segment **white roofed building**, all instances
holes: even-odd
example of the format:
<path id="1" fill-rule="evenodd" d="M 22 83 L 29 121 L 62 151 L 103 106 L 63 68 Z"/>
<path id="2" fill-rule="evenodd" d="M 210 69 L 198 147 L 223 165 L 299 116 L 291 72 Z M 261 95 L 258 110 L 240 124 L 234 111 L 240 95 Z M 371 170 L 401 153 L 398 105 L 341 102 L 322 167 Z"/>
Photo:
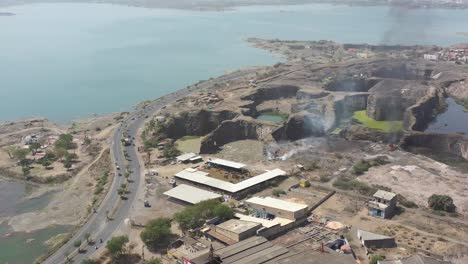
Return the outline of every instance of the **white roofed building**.
<path id="1" fill-rule="evenodd" d="M 208 160 L 208 164 L 213 167 L 219 168 L 227 170 L 240 171 L 238 172 L 245 170 L 246 165 L 241 163 L 231 161 L 222 159 L 214 159 L 209 161 Z"/>
<path id="2" fill-rule="evenodd" d="M 267 182 L 286 176 L 286 172 L 279 169 L 275 169 L 247 179 L 238 183 L 232 183 L 214 178 L 210 177 L 209 173 L 189 168 L 175 174 L 176 181 L 187 183 L 220 192 L 227 195 L 237 198 L 245 197 L 248 194 L 260 189 L 262 189 Z"/>
<path id="3" fill-rule="evenodd" d="M 222 198 L 222 195 L 201 189 L 187 185 L 182 184 L 164 193 L 167 196 L 173 199 L 175 199 L 187 204 L 196 204 L 205 200 L 220 199 Z"/>
<path id="4" fill-rule="evenodd" d="M 296 203 L 282 200 L 270 197 L 253 197 L 245 201 L 246 204 L 253 209 L 259 214 L 270 214 L 275 216 L 292 220 L 303 218 L 306 216 L 308 206 L 304 204 Z"/>

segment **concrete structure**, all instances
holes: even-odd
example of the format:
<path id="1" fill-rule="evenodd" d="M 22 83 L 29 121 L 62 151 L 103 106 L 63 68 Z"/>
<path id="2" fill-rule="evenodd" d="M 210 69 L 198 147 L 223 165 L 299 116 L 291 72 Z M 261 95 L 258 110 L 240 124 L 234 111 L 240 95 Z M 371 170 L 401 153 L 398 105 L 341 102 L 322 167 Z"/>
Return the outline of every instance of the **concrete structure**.
<path id="1" fill-rule="evenodd" d="M 164 195 L 168 196 L 173 199 L 180 201 L 185 204 L 194 204 L 198 203 L 202 201 L 214 199 L 221 199 L 222 195 L 197 188 L 188 185 L 182 184 L 164 193 Z"/>
<path id="2" fill-rule="evenodd" d="M 381 190 L 378 190 L 373 196 L 372 200 L 368 202 L 369 213 L 371 216 L 383 218 L 387 219 L 392 217 L 396 213 L 397 209 L 397 197 L 395 193 L 393 193 Z"/>
<path id="3" fill-rule="evenodd" d="M 251 214 L 253 214 L 261 218 L 268 218 L 268 214 L 277 217 L 285 218 L 291 220 L 295 220 L 306 217 L 307 209 L 308 205 L 290 202 L 270 197 L 253 197 L 245 201 L 246 205 L 252 210 Z"/>
<path id="4" fill-rule="evenodd" d="M 449 264 L 452 262 L 440 260 L 430 257 L 422 255 L 413 255 L 407 257 L 396 260 L 386 260 L 376 262 L 379 264 Z"/>
<path id="5" fill-rule="evenodd" d="M 195 157 L 197 157 L 197 154 L 193 153 L 185 153 L 181 155 L 176 157 L 176 159 L 177 161 L 183 163 L 187 163 L 191 161 L 189 160 Z"/>
<path id="6" fill-rule="evenodd" d="M 254 192 L 261 189 L 266 186 L 266 183 L 270 181 L 286 175 L 286 172 L 279 169 L 275 169 L 264 173 L 260 175 L 252 177 L 236 184 L 213 178 L 208 176 L 208 173 L 189 168 L 174 175 L 176 181 L 190 184 L 223 193 L 238 199 L 244 197 L 250 193 Z"/>
<path id="7" fill-rule="evenodd" d="M 241 172 L 244 170 L 245 170 L 246 165 L 244 164 L 226 160 L 222 159 L 216 159 L 208 161 L 208 164 L 213 167 L 220 168 L 225 170 L 229 170 L 234 171 Z"/>
<path id="8" fill-rule="evenodd" d="M 236 219 L 232 219 L 225 222 L 215 226 L 214 225 L 213 229 L 207 234 L 217 239 L 226 244 L 233 244 L 235 243 L 256 235 L 257 230 L 263 226 L 261 224 L 252 222 L 244 221 Z M 230 242 L 234 240 L 234 243 Z"/>
<path id="9" fill-rule="evenodd" d="M 23 142 L 25 145 L 29 145 L 34 143 L 38 143 L 39 141 L 39 137 L 35 134 L 30 134 L 32 135 L 28 135 L 23 138 Z"/>
<path id="10" fill-rule="evenodd" d="M 357 229 L 357 236 L 363 246 L 367 248 L 389 248 L 396 247 L 395 239 L 391 237 L 386 236 L 370 232 Z"/>

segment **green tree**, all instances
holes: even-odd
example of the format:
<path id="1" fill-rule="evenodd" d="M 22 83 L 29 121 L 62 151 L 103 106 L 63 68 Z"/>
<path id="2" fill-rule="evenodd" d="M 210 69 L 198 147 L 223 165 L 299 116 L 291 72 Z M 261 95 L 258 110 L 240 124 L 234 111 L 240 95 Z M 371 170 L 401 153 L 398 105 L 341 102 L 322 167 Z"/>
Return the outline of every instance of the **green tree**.
<path id="1" fill-rule="evenodd" d="M 70 160 L 65 160 L 64 162 L 64 166 L 67 170 L 71 169 L 71 168 L 73 164 Z"/>
<path id="2" fill-rule="evenodd" d="M 169 244 L 170 239 L 172 235 L 171 228 L 171 220 L 167 218 L 159 218 L 152 220 L 146 224 L 145 229 L 141 232 L 140 236 L 142 240 L 148 247 L 153 249 L 164 248 Z"/>
<path id="3" fill-rule="evenodd" d="M 223 219 L 229 219 L 233 213 L 231 208 L 227 207 L 219 207 L 223 204 L 218 200 L 207 200 L 194 205 L 185 207 L 183 211 L 177 212 L 174 216 L 174 220 L 178 223 L 182 230 L 194 229 L 200 227 L 204 224 L 206 220 L 217 216 Z"/>
<path id="4" fill-rule="evenodd" d="M 31 169 L 27 166 L 23 166 L 22 169 L 23 176 L 28 176 L 30 173 Z"/>
<path id="5" fill-rule="evenodd" d="M 446 195 L 440 195 L 434 194 L 429 197 L 428 202 L 429 207 L 434 210 L 439 211 L 443 211 L 447 212 L 452 213 L 456 211 L 456 206 L 454 205 L 453 200 L 450 196 Z"/>
<path id="6" fill-rule="evenodd" d="M 14 154 L 13 154 L 17 148 L 17 146 L 8 146 L 3 149 L 7 152 L 7 153 L 10 159 L 14 159 Z"/>
<path id="7" fill-rule="evenodd" d="M 76 148 L 76 144 L 73 141 L 73 136 L 70 134 L 62 134 L 58 137 L 60 138 L 54 143 L 54 145 L 57 148 L 62 148 L 67 150 L 70 149 Z"/>
<path id="8" fill-rule="evenodd" d="M 85 259 L 80 263 L 83 264 L 99 264 L 100 262 L 98 260 L 90 259 Z"/>
<path id="9" fill-rule="evenodd" d="M 26 157 L 29 153 L 30 152 L 29 149 L 17 148 L 12 153 L 13 158 L 20 161 L 26 159 Z"/>
<path id="10" fill-rule="evenodd" d="M 372 264 L 376 264 L 379 262 L 377 261 L 381 261 L 385 260 L 385 257 L 384 256 L 376 255 L 374 256 L 372 256 L 369 263 Z"/>
<path id="11" fill-rule="evenodd" d="M 60 147 L 56 147 L 54 148 L 54 152 L 55 156 L 59 159 L 63 159 L 62 158 L 67 155 L 68 152 L 67 149 Z"/>
<path id="12" fill-rule="evenodd" d="M 36 142 L 31 144 L 30 143 L 29 148 L 33 154 L 34 155 L 35 155 L 37 151 L 41 146 L 41 144 Z"/>
<path id="13" fill-rule="evenodd" d="M 126 245 L 129 241 L 129 240 L 128 236 L 124 235 L 120 236 L 117 236 L 113 237 L 108 241 L 107 242 L 106 247 L 113 259 L 119 258 L 123 253 L 126 249 Z"/>
<path id="14" fill-rule="evenodd" d="M 180 155 L 181 153 L 174 144 L 169 144 L 164 148 L 163 153 L 164 157 L 169 158 L 175 158 L 175 157 Z"/>
<path id="15" fill-rule="evenodd" d="M 224 204 L 219 204 L 214 208 L 214 212 L 215 216 L 217 216 L 222 219 L 220 220 L 225 220 L 230 219 L 234 217 L 234 213 L 232 209 L 228 206 Z"/>
<path id="16" fill-rule="evenodd" d="M 85 241 L 89 243 L 90 242 L 91 234 L 89 233 L 85 233 L 84 238 L 87 240 Z"/>
<path id="17" fill-rule="evenodd" d="M 48 168 L 50 167 L 52 163 L 51 161 L 46 159 L 46 160 L 41 161 L 40 163 L 40 165 L 41 163 L 44 168 Z"/>
<path id="18" fill-rule="evenodd" d="M 80 247 L 82 243 L 81 240 L 77 240 L 75 241 L 74 241 L 73 245 L 75 245 L 73 246 L 77 248 Z"/>

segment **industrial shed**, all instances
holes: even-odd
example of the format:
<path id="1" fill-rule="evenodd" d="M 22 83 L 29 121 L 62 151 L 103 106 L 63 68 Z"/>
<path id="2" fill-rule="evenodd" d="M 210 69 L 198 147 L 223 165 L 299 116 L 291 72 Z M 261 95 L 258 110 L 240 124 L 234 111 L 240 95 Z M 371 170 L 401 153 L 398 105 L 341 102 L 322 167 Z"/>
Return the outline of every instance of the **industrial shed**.
<path id="1" fill-rule="evenodd" d="M 237 198 L 242 198 L 258 189 L 264 187 L 267 182 L 284 176 L 287 174 L 283 170 L 275 169 L 250 178 L 238 183 L 232 183 L 207 176 L 209 173 L 189 168 L 175 174 L 175 180 L 219 192 Z"/>
<path id="2" fill-rule="evenodd" d="M 175 200 L 180 203 L 187 204 L 194 204 L 198 203 L 202 201 L 214 199 L 221 199 L 222 195 L 194 187 L 182 184 L 164 193 L 167 196 Z"/>

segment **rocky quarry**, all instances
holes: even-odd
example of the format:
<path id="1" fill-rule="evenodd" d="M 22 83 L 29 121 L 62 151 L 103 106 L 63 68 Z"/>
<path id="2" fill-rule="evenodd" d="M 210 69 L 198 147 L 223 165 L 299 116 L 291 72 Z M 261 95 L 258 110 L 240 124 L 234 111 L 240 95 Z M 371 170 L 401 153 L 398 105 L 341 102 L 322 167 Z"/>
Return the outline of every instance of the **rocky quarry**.
<path id="1" fill-rule="evenodd" d="M 200 153 L 215 153 L 225 144 L 242 139 L 253 139 L 267 142 L 296 140 L 312 136 L 338 136 L 351 140 L 362 140 L 381 141 L 394 144 L 401 143 L 403 147 L 414 146 L 424 146 L 468 158 L 468 138 L 464 135 L 432 134 L 423 132 L 427 125 L 445 106 L 445 97 L 450 96 L 463 100 L 468 99 L 468 93 L 464 82 L 467 77 L 466 70 L 462 65 L 429 62 L 417 59 L 376 59 L 335 64 L 321 65 L 293 62 L 275 65 L 273 75 L 263 74 L 257 78 L 248 79 L 237 76 L 233 79 L 224 78 L 214 87 L 208 88 L 203 92 L 189 96 L 165 109 L 163 114 L 168 117 L 164 123 L 165 134 L 171 138 L 176 139 L 189 135 L 203 136 Z M 370 127 L 353 117 L 357 111 L 364 111 L 366 116 L 373 122 L 401 122 L 402 127 L 387 131 Z M 256 119 L 264 113 L 273 113 L 284 118 L 283 123 Z M 248 77 L 257 76 L 251 73 Z"/>

